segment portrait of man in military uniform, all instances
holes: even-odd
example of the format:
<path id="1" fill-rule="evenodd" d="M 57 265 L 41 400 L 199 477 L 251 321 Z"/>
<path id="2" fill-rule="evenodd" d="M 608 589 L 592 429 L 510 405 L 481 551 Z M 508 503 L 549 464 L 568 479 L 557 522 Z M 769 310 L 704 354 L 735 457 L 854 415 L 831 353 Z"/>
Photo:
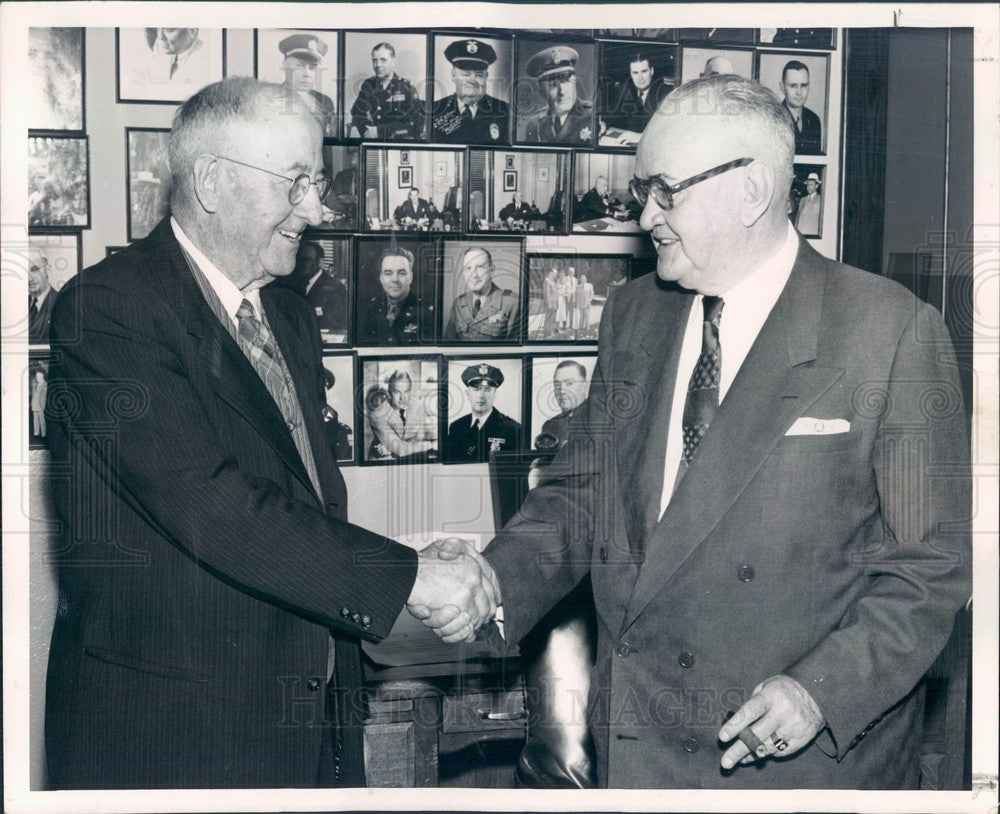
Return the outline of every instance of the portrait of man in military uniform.
<path id="1" fill-rule="evenodd" d="M 426 134 L 427 104 L 421 92 L 426 76 L 426 36 L 410 34 L 381 34 L 377 32 L 349 33 L 345 36 L 346 73 L 345 100 L 353 98 L 345 126 L 345 136 L 383 140 L 421 140 Z M 399 71 L 412 78 L 405 78 Z"/>
<path id="2" fill-rule="evenodd" d="M 337 35 L 335 31 L 292 30 L 284 29 L 263 29 L 257 31 L 257 75 L 260 79 L 286 85 L 290 89 L 307 96 L 314 104 L 317 115 L 321 118 L 324 136 L 333 137 L 339 135 L 339 130 L 335 100 L 337 96 Z"/>
<path id="3" fill-rule="evenodd" d="M 538 49 L 541 44 L 537 41 L 523 41 L 519 47 L 521 60 L 525 60 L 525 52 L 535 51 L 523 64 L 523 73 L 528 79 L 518 84 L 517 117 L 518 140 L 533 144 L 556 144 L 576 146 L 592 146 L 594 142 L 596 121 L 593 103 L 594 75 L 594 45 L 582 43 L 573 46 L 552 44 Z"/>
<path id="4" fill-rule="evenodd" d="M 520 447 L 522 439 L 521 410 L 521 359 L 497 359 L 476 361 L 458 359 L 449 361 L 449 416 L 460 413 L 449 425 L 444 447 L 444 459 L 446 463 L 480 463 L 488 461 L 491 453 L 515 451 Z M 463 393 L 463 398 L 456 398 L 457 393 Z M 507 413 L 517 415 L 516 419 Z M 456 372 L 461 383 L 456 380 Z"/>
<path id="5" fill-rule="evenodd" d="M 435 317 L 432 276 L 424 268 L 433 260 L 428 255 L 431 244 L 414 241 L 396 241 L 376 240 L 358 242 L 358 294 L 356 344 L 361 345 L 390 347 L 434 342 Z"/>
<path id="6" fill-rule="evenodd" d="M 443 341 L 471 342 L 480 344 L 498 342 L 518 342 L 521 331 L 521 241 L 505 241 L 496 240 L 476 243 L 446 243 L 444 259 L 446 272 L 453 270 L 445 283 L 445 291 L 458 292 L 451 300 L 443 336 Z M 497 252 L 497 262 L 493 261 Z"/>
<path id="7" fill-rule="evenodd" d="M 531 378 L 531 388 L 528 408 L 530 417 L 531 441 L 533 448 L 541 450 L 558 449 L 565 445 L 568 439 L 568 427 L 577 410 L 588 396 L 590 380 L 596 361 L 596 353 L 570 356 L 533 356 L 530 362 Z"/>
<path id="8" fill-rule="evenodd" d="M 443 94 L 446 88 L 452 85 L 454 92 L 436 99 L 432 109 L 431 140 L 436 142 L 470 144 L 509 144 L 510 108 L 506 100 L 490 94 L 489 89 L 508 97 L 510 82 L 509 42 L 471 38 L 456 39 L 438 34 L 435 38 L 436 65 L 435 75 L 437 94 Z M 439 64 L 443 52 L 444 61 L 451 66 L 445 85 L 444 66 Z"/>

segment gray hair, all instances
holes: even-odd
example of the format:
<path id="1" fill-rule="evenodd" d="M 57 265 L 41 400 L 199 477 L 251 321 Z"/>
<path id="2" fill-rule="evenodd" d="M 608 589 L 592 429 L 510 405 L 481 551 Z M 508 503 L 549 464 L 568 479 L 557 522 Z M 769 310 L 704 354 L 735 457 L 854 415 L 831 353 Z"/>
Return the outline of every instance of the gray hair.
<path id="1" fill-rule="evenodd" d="M 661 104 L 657 113 L 678 113 L 685 102 L 692 101 L 694 113 L 714 113 L 730 119 L 732 131 L 744 149 L 744 154 L 733 158 L 751 157 L 763 162 L 773 168 L 780 191 L 789 189 L 793 178 L 795 139 L 791 119 L 778 97 L 768 88 L 755 81 L 731 74 L 724 74 L 697 78 L 678 87 Z"/>
<path id="2" fill-rule="evenodd" d="M 305 94 L 301 94 L 282 84 L 263 82 L 248 77 L 234 76 L 205 86 L 186 101 L 175 113 L 168 148 L 168 156 L 171 175 L 171 205 L 176 205 L 179 195 L 186 195 L 189 180 L 198 156 L 205 154 L 214 154 L 226 146 L 227 134 L 236 132 L 238 127 L 249 130 L 280 115 L 311 115 L 321 127 L 317 108 Z"/>

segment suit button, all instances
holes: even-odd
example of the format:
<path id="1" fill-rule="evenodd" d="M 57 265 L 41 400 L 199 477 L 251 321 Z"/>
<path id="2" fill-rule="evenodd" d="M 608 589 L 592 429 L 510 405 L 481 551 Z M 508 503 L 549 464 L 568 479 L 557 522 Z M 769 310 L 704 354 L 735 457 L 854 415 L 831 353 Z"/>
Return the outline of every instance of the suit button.
<path id="1" fill-rule="evenodd" d="M 351 618 L 354 623 L 360 623 L 361 618 L 361 614 L 357 612 L 355 612 L 351 614 Z"/>
<path id="2" fill-rule="evenodd" d="M 628 657 L 634 651 L 628 643 L 624 642 L 621 642 L 616 646 L 615 651 L 619 657 L 624 658 Z"/>
<path id="3" fill-rule="evenodd" d="M 607 550 L 604 546 L 599 549 L 599 557 L 602 562 L 607 562 L 608 556 Z"/>
<path id="4" fill-rule="evenodd" d="M 309 679 L 306 686 L 309 691 L 313 692 L 319 689 L 320 685 L 320 680 L 316 677 Z"/>
<path id="5" fill-rule="evenodd" d="M 369 627 L 371 623 L 371 617 L 367 614 L 363 614 L 361 620 L 361 622 L 364 627 Z"/>
<path id="6" fill-rule="evenodd" d="M 683 748 L 689 753 L 695 753 L 699 750 L 700 746 L 698 740 L 693 737 L 689 737 L 683 741 Z"/>
<path id="7" fill-rule="evenodd" d="M 348 607 L 342 607 L 341 611 L 340 612 L 341 617 L 346 618 L 350 616 L 351 612 Z"/>
<path id="8" fill-rule="evenodd" d="M 755 577 L 755 571 L 750 565 L 744 565 L 739 568 L 738 573 L 738 579 L 742 582 L 747 583 L 752 581 Z"/>
<path id="9" fill-rule="evenodd" d="M 694 655 L 688 652 L 682 652 L 678 658 L 678 662 L 682 668 L 689 668 L 693 666 L 695 662 L 695 658 Z"/>

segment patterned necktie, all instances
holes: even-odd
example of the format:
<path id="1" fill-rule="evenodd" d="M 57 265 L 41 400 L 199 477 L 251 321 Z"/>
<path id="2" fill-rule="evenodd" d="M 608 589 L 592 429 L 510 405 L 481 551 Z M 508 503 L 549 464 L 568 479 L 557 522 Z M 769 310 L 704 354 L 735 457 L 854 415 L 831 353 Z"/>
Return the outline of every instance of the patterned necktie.
<path id="1" fill-rule="evenodd" d="M 718 408 L 722 358 L 719 337 L 719 325 L 724 302 L 722 298 L 705 296 L 703 300 L 704 313 L 702 350 L 690 379 L 683 415 L 683 460 L 689 464 L 697 448 Z"/>
<path id="2" fill-rule="evenodd" d="M 257 318 L 253 304 L 248 299 L 243 299 L 236 313 L 239 336 L 248 344 L 250 360 L 272 393 L 283 391 L 288 386 L 277 358 L 277 349 L 272 336 L 266 326 Z"/>

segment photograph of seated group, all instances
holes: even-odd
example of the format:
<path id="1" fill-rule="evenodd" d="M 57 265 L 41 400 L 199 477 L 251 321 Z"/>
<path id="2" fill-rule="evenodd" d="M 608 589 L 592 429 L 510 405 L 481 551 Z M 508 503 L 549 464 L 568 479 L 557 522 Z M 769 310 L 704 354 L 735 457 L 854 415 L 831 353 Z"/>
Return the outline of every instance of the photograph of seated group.
<path id="1" fill-rule="evenodd" d="M 997 71 L 977 27 L 791 28 L 525 28 L 530 23 L 705 22 L 707 7 L 578 5 L 569 13 L 493 3 L 481 22 L 448 5 L 362 4 L 250 4 L 211 28 L 147 28 L 139 6 L 115 27 L 49 28 L 27 21 L 26 225 L 19 243 L 24 352 L 14 402 L 26 454 L 25 523 L 31 536 L 31 781 L 33 790 L 395 787 L 727 790 L 750 811 L 750 790 L 971 788 L 967 741 L 971 716 L 971 485 L 981 482 L 969 465 L 979 325 L 960 244 L 980 206 L 972 162 L 973 74 Z M 330 796 L 333 809 L 379 805 Z"/>

